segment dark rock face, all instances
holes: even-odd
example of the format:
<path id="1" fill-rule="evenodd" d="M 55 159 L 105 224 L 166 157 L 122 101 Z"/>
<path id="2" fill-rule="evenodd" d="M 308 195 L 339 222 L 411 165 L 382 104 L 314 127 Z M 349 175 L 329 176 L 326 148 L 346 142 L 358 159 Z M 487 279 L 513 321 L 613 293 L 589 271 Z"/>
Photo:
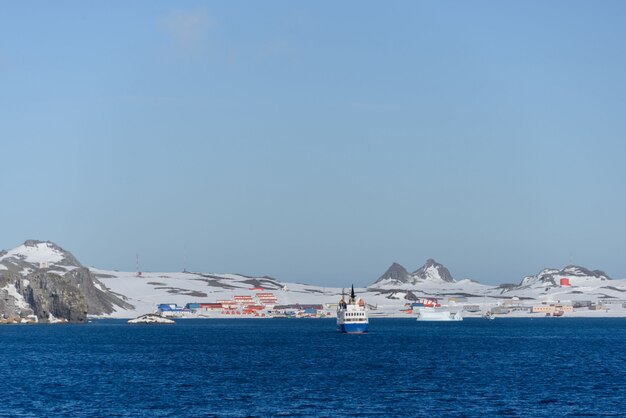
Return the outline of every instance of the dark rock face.
<path id="1" fill-rule="evenodd" d="M 15 298 L 6 290 L 7 286 L 14 283 L 14 274 L 3 270 L 0 276 L 0 321 L 11 320 L 21 317 L 21 310 L 15 302 Z"/>
<path id="2" fill-rule="evenodd" d="M 22 294 L 31 307 L 31 308 L 40 320 L 47 320 L 50 314 L 56 318 L 63 319 L 74 322 L 84 322 L 87 318 L 88 308 L 86 300 L 84 296 L 76 286 L 67 277 L 63 277 L 53 273 L 37 272 L 27 276 L 28 284 L 22 289 Z"/>
<path id="3" fill-rule="evenodd" d="M 418 298 L 413 292 L 409 291 L 408 291 L 405 296 L 404 299 L 411 301 L 417 301 L 418 299 Z"/>
<path id="4" fill-rule="evenodd" d="M 398 263 L 394 262 L 387 270 L 383 275 L 379 277 L 375 283 L 390 279 L 401 283 L 405 283 L 409 281 L 411 277 L 407 270 L 403 266 Z"/>
<path id="5" fill-rule="evenodd" d="M 269 277 L 265 277 L 261 279 L 252 279 L 244 281 L 244 283 L 248 284 L 252 287 L 261 287 L 266 289 L 270 289 L 277 290 L 281 289 L 283 286 L 279 281 L 273 278 Z"/>
<path id="6" fill-rule="evenodd" d="M 403 295 L 402 298 L 409 301 L 415 301 L 419 299 L 413 292 L 404 290 L 382 289 L 376 289 L 372 291 L 380 295 L 384 295 L 388 299 L 399 300 L 401 295 Z"/>
<path id="7" fill-rule="evenodd" d="M 88 315 L 95 315 L 109 314 L 113 312 L 116 305 L 125 309 L 133 309 L 133 306 L 126 302 L 110 292 L 108 292 L 100 289 L 107 289 L 100 281 L 95 278 L 87 268 L 82 267 L 72 270 L 64 275 L 73 285 L 79 288 L 84 297 L 88 307 Z"/>

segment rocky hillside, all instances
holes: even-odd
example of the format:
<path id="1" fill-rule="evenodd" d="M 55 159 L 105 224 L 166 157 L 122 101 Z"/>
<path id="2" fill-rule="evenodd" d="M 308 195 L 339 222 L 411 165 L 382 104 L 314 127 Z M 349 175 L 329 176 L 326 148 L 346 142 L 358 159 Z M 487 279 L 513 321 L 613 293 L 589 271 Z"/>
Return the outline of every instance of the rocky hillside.
<path id="1" fill-rule="evenodd" d="M 572 285 L 587 284 L 590 282 L 602 282 L 612 280 L 604 271 L 597 270 L 591 271 L 583 267 L 570 265 L 560 269 L 555 269 L 547 268 L 535 275 L 525 277 L 516 288 L 537 287 L 553 287 L 560 286 L 560 279 L 568 279 Z"/>
<path id="2" fill-rule="evenodd" d="M 82 266 L 72 254 L 53 243 L 30 240 L 13 250 L 0 252 L 0 322 L 70 321 L 75 322 L 85 321 L 88 315 L 109 315 L 117 309 L 132 309 L 132 305 L 125 302 L 123 298 L 109 291 L 86 267 Z"/>
<path id="3" fill-rule="evenodd" d="M 455 281 L 447 268 L 441 264 L 432 259 L 428 259 L 425 264 L 417 270 L 412 273 L 412 275 L 416 283 L 427 281 L 433 281 L 447 283 L 454 283 Z"/>
<path id="4" fill-rule="evenodd" d="M 437 293 L 446 289 L 453 290 L 460 285 L 454 279 L 447 268 L 433 259 L 428 259 L 423 266 L 410 273 L 400 264 L 394 262 L 373 284 L 368 287 L 368 291 L 372 292 L 378 295 L 384 295 L 389 299 L 396 299 L 412 301 L 424 296 L 427 293 Z"/>
<path id="5" fill-rule="evenodd" d="M 447 268 L 433 259 L 428 259 L 425 264 L 410 274 L 403 266 L 397 263 L 393 263 L 389 268 L 371 287 L 384 288 L 408 285 L 413 286 L 418 286 L 424 283 L 454 283 L 455 281 Z"/>

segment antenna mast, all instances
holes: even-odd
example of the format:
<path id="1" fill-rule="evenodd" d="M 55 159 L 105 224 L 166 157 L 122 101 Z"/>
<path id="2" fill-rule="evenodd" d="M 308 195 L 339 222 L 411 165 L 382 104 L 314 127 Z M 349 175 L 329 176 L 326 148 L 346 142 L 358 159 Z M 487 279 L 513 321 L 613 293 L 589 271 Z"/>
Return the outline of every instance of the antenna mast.
<path id="1" fill-rule="evenodd" d="M 136 254 L 136 275 L 137 277 L 141 277 L 142 275 L 140 268 L 140 263 L 139 254 Z"/>

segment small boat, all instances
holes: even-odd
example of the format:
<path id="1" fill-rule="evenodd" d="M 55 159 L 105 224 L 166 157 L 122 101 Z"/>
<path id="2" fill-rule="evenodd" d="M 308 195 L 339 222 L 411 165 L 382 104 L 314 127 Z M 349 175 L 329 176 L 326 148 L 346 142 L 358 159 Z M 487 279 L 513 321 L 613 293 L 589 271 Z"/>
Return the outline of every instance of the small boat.
<path id="1" fill-rule="evenodd" d="M 492 320 L 495 319 L 495 315 L 490 311 L 486 311 L 482 316 L 483 320 L 484 319 Z"/>
<path id="2" fill-rule="evenodd" d="M 422 307 L 417 309 L 417 321 L 460 321 L 464 319 L 459 311 L 452 313 L 451 311 L 443 309 L 437 309 L 430 307 Z"/>
<path id="3" fill-rule="evenodd" d="M 358 334 L 367 333 L 369 324 L 367 307 L 364 300 L 362 298 L 356 299 L 353 285 L 348 303 L 346 302 L 343 295 L 342 296 L 339 302 L 337 310 L 337 319 L 336 321 L 338 330 L 343 333 Z"/>

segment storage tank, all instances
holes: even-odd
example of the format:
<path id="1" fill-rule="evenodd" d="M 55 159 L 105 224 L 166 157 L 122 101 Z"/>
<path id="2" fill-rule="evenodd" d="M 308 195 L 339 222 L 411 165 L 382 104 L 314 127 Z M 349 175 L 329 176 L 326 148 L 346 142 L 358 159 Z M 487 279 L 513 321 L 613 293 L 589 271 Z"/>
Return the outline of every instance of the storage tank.
<path id="1" fill-rule="evenodd" d="M 569 279 L 570 278 L 561 278 L 560 281 L 560 285 L 563 286 L 571 286 Z"/>

